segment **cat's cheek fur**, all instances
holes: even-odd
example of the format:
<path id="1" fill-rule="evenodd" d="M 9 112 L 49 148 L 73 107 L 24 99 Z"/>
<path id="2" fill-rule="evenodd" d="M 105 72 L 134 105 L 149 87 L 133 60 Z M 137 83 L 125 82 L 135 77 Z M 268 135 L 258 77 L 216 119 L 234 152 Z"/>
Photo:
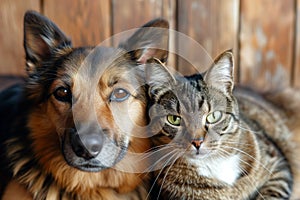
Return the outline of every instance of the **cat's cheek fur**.
<path id="1" fill-rule="evenodd" d="M 203 176 L 209 178 L 216 179 L 225 183 L 232 186 L 239 177 L 241 172 L 239 167 L 240 163 L 240 156 L 238 155 L 232 155 L 234 156 L 226 157 L 222 157 L 210 159 L 209 156 L 207 159 L 197 158 L 199 159 L 192 158 L 187 161 L 193 165 L 194 165 L 197 172 L 199 176 Z"/>

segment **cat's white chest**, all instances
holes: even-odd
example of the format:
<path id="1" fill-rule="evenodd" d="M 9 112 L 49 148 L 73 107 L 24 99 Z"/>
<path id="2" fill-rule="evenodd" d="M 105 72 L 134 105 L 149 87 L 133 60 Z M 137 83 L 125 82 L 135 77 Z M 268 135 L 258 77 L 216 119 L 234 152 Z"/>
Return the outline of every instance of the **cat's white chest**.
<path id="1" fill-rule="evenodd" d="M 233 155 L 233 156 L 225 158 L 209 159 L 204 159 L 204 160 L 200 158 L 198 159 L 191 159 L 190 161 L 196 168 L 197 166 L 197 173 L 201 176 L 205 176 L 205 177 L 217 179 L 226 183 L 230 185 L 233 185 L 237 178 L 239 177 L 240 173 L 240 169 L 239 165 L 240 163 L 240 159 L 238 155 Z"/>

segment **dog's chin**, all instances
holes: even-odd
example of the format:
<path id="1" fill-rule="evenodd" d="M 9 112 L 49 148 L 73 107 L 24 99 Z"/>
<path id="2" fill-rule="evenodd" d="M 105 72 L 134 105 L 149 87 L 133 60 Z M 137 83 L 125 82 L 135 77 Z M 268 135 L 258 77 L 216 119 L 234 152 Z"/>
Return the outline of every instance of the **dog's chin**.
<path id="1" fill-rule="evenodd" d="M 96 159 L 92 159 L 88 160 L 88 161 L 82 158 L 78 157 L 75 155 L 77 157 L 68 157 L 64 152 L 65 159 L 69 166 L 73 167 L 82 171 L 89 172 L 98 172 L 109 167 L 105 167 L 107 166 L 102 165 L 100 161 Z"/>
<path id="2" fill-rule="evenodd" d="M 114 144 L 108 144 L 112 142 L 110 140 L 109 143 L 106 143 L 102 150 L 102 151 L 97 157 L 88 159 L 83 158 L 76 155 L 72 148 L 69 137 L 67 135 L 62 141 L 62 152 L 65 160 L 69 166 L 73 167 L 82 171 L 89 172 L 99 172 L 105 169 L 110 168 L 111 168 L 119 162 L 125 155 L 127 151 L 127 145 L 118 149 L 121 149 L 117 152 L 112 150 L 108 147 L 104 147 L 107 145 L 110 146 L 114 146 Z"/>

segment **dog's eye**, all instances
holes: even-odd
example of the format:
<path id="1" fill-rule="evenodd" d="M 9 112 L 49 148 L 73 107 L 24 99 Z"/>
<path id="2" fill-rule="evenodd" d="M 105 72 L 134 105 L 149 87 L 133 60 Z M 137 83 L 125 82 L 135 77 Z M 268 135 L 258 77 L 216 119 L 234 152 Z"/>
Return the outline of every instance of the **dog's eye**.
<path id="1" fill-rule="evenodd" d="M 71 102 L 72 96 L 71 91 L 67 88 L 64 87 L 60 87 L 56 89 L 53 94 L 56 99 L 63 102 Z"/>
<path id="2" fill-rule="evenodd" d="M 114 89 L 110 96 L 110 100 L 112 101 L 121 102 L 127 100 L 130 95 L 130 93 L 124 89 L 120 88 L 116 88 L 118 89 Z"/>

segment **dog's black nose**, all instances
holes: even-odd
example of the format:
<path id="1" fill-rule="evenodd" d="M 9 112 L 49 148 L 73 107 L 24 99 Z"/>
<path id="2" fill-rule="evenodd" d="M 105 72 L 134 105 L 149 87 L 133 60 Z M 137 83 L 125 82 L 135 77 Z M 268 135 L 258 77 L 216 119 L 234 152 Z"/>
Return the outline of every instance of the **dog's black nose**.
<path id="1" fill-rule="evenodd" d="M 103 145 L 103 141 L 101 135 L 99 134 L 92 134 L 84 135 L 80 136 L 76 131 L 72 131 L 74 132 L 70 134 L 71 140 L 71 145 L 73 150 L 78 157 L 81 157 L 87 159 L 91 159 L 97 157 L 101 150 Z"/>

